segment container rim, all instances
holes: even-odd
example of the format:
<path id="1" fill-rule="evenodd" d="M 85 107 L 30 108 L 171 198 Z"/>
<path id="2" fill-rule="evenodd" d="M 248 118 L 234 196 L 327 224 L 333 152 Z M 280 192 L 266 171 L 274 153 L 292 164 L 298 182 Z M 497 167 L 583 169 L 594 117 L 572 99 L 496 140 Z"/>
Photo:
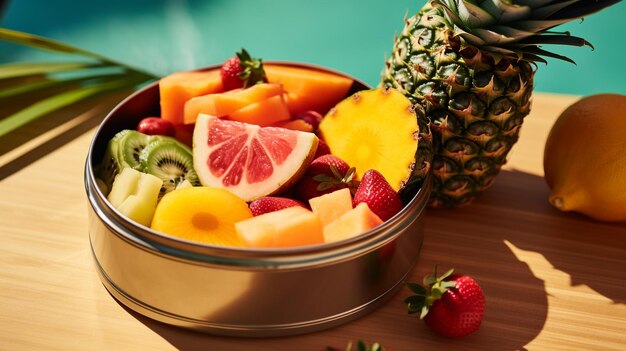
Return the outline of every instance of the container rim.
<path id="1" fill-rule="evenodd" d="M 84 179 L 88 201 L 100 219 L 118 236 L 146 250 L 153 251 L 186 260 L 238 266 L 292 266 L 308 265 L 312 262 L 323 263 L 345 259 L 356 252 L 367 252 L 372 251 L 391 241 L 400 234 L 404 226 L 403 223 L 416 220 L 426 207 L 430 194 L 432 174 L 430 172 L 417 192 L 402 210 L 382 225 L 354 237 L 335 242 L 288 248 L 241 248 L 212 245 L 179 238 L 158 232 L 148 227 L 126 219 L 119 211 L 112 206 L 96 184 L 93 157 L 96 144 L 102 139 L 103 129 L 125 105 L 130 104 L 140 95 L 151 89 L 158 89 L 157 81 L 143 87 L 127 97 L 115 106 L 105 117 L 92 137 L 85 162 Z M 342 72 L 315 65 L 282 61 L 267 61 L 266 64 L 283 65 L 318 70 L 350 78 L 360 90 L 370 88 L 367 84 Z M 194 70 L 197 71 L 206 71 L 219 68 L 219 64 Z"/>

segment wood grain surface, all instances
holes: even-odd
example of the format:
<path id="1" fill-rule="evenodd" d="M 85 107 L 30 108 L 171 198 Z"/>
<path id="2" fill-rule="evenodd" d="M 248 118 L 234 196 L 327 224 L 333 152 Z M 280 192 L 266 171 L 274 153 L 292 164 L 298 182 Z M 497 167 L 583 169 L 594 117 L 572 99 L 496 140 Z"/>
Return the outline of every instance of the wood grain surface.
<path id="1" fill-rule="evenodd" d="M 490 189 L 469 206 L 452 210 L 427 210 L 424 249 L 411 279 L 418 282 L 431 270 L 434 263 L 470 274 L 483 286 L 487 299 L 487 308 L 482 327 L 477 333 L 463 339 L 451 340 L 432 335 L 417 317 L 407 315 L 402 300 L 410 293 L 405 288 L 380 309 L 352 323 L 314 334 L 275 339 L 249 339 L 218 337 L 193 332 L 155 322 L 126 309 L 108 294 L 96 275 L 89 249 L 86 197 L 83 182 L 83 166 L 94 123 L 76 123 L 52 136 L 54 143 L 44 140 L 37 153 L 13 155 L 21 160 L 17 166 L 13 160 L 0 159 L 0 278 L 0 350 L 325 350 L 328 345 L 342 349 L 351 340 L 377 341 L 393 350 L 626 350 L 626 223 L 601 223 L 577 214 L 558 212 L 547 203 L 548 189 L 542 177 L 542 157 L 545 138 L 556 117 L 576 97 L 544 94 L 535 94 L 533 110 L 522 129 L 521 140 L 514 148 L 507 166 Z M 76 113 L 77 119 L 94 120 L 90 116 Z"/>

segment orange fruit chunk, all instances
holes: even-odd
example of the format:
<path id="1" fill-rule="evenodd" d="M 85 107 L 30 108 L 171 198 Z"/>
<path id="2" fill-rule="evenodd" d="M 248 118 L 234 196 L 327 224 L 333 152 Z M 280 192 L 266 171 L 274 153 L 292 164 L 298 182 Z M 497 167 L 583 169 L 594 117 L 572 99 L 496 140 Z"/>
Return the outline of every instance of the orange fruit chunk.
<path id="1" fill-rule="evenodd" d="M 323 233 L 325 242 L 332 242 L 347 239 L 363 233 L 383 223 L 383 221 L 374 213 L 370 209 L 366 203 L 360 203 L 354 208 L 348 211 L 332 222 L 323 228 Z"/>
<path id="2" fill-rule="evenodd" d="M 270 97 L 283 94 L 283 90 L 281 84 L 270 84 L 261 83 L 252 86 L 248 88 L 231 90 L 223 93 L 214 94 L 210 94 L 193 98 L 186 102 L 184 106 L 184 123 L 189 124 L 193 124 L 200 113 L 220 117 L 227 115 L 246 107 L 254 103 L 270 98 Z"/>
<path id="3" fill-rule="evenodd" d="M 194 127 L 193 151 L 194 167 L 202 184 L 206 186 L 225 188 L 248 202 L 264 196 L 272 195 L 288 188 L 300 178 L 314 157 L 318 141 L 316 134 L 273 127 L 267 127 L 216 118 L 208 115 L 200 114 Z"/>
<path id="4" fill-rule="evenodd" d="M 352 210 L 352 197 L 348 188 L 344 188 L 327 194 L 309 199 L 309 203 L 312 210 L 320 219 L 323 225 L 326 226 L 348 211 Z"/>
<path id="5" fill-rule="evenodd" d="M 223 90 L 221 78 L 218 70 L 213 70 L 209 71 L 177 72 L 163 78 L 159 81 L 160 102 L 162 118 L 171 122 L 175 125 L 183 123 L 184 117 L 184 106 L 186 102 L 194 97 L 209 94 L 218 93 Z"/>
<path id="6" fill-rule="evenodd" d="M 231 120 L 262 126 L 267 126 L 278 122 L 287 121 L 290 119 L 290 114 L 282 95 L 276 95 L 271 97 L 249 105 L 226 115 L 225 118 Z"/>
<path id="7" fill-rule="evenodd" d="M 295 119 L 297 120 L 290 120 L 280 121 L 276 123 L 275 122 L 272 126 L 289 129 L 293 130 L 297 130 L 305 132 L 313 132 L 313 126 L 303 120 L 299 119 Z"/>
<path id="8" fill-rule="evenodd" d="M 235 223 L 251 218 L 252 214 L 248 207 L 246 202 L 224 189 L 205 187 L 187 187 L 172 191 L 163 196 L 156 208 L 152 221 L 151 228 L 157 231 L 179 238 L 213 245 L 241 247 L 241 242 L 236 234 Z"/>
<path id="9" fill-rule="evenodd" d="M 277 211 L 267 213 L 239 222 L 235 224 L 237 234 L 241 243 L 246 247 L 255 248 L 273 248 L 290 247 L 319 244 L 323 243 L 322 225 L 318 217 L 310 211 L 299 206 L 295 206 Z"/>
<path id="10" fill-rule="evenodd" d="M 346 97 L 353 83 L 352 79 L 340 75 L 313 69 L 271 64 L 263 64 L 269 83 L 281 83 L 286 93 L 286 101 L 292 116 L 308 110 L 313 110 L 323 114 L 325 113 L 337 103 Z"/>

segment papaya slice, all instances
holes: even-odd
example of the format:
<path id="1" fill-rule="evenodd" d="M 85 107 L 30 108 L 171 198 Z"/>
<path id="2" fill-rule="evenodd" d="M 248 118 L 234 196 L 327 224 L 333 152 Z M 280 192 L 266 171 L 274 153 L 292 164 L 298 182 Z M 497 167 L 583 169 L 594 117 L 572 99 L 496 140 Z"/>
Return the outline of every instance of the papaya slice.
<path id="1" fill-rule="evenodd" d="M 281 83 L 286 93 L 286 101 L 292 116 L 308 110 L 313 110 L 318 112 L 324 114 L 337 103 L 346 97 L 353 83 L 352 79 L 335 74 L 311 69 L 273 64 L 264 64 L 264 68 L 267 78 L 270 83 Z"/>
<path id="2" fill-rule="evenodd" d="M 175 125 L 182 124 L 184 120 L 184 106 L 187 101 L 197 96 L 209 94 L 218 93 L 223 90 L 221 78 L 218 70 L 213 70 L 209 71 L 202 71 L 180 72 L 174 73 L 161 79 L 159 82 L 161 113 L 162 118 L 171 122 Z"/>
<path id="3" fill-rule="evenodd" d="M 225 116 L 250 105 L 275 96 L 284 94 L 281 84 L 272 84 L 260 83 L 245 89 L 238 89 L 216 94 L 211 94 L 195 97 L 186 102 L 184 106 L 184 124 L 194 124 L 199 114 L 207 114 L 216 117 L 220 117 Z"/>
<path id="4" fill-rule="evenodd" d="M 290 119 L 290 114 L 282 95 L 277 95 L 269 98 L 249 105 L 225 116 L 227 119 L 245 123 L 258 125 L 262 127 L 272 125 L 278 122 L 285 121 Z"/>

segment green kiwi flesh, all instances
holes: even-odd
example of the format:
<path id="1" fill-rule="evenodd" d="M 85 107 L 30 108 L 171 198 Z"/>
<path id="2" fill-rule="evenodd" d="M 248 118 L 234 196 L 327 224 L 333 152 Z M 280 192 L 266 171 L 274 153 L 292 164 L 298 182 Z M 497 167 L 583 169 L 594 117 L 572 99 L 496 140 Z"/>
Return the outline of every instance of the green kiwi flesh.
<path id="1" fill-rule="evenodd" d="M 188 147 L 173 139 L 167 138 L 162 138 L 159 140 L 151 141 L 142 151 L 140 156 L 141 170 L 146 173 L 154 175 L 163 180 L 163 185 L 161 189 L 161 196 L 175 189 L 181 183 L 186 180 L 194 186 L 200 186 L 199 179 L 193 167 L 193 159 L 191 151 Z"/>
<path id="2" fill-rule="evenodd" d="M 130 130 L 123 130 L 115 135 L 108 143 L 101 163 L 97 166 L 96 175 L 106 186 L 106 190 L 110 189 L 115 177 L 124 167 L 121 162 L 119 155 L 119 148 L 120 140 L 123 139 Z"/>
<path id="3" fill-rule="evenodd" d="M 132 130 L 126 130 L 119 133 L 125 132 L 119 139 L 118 154 L 121 164 L 125 167 L 130 167 L 137 170 L 141 170 L 140 157 L 142 151 L 149 143 L 161 138 L 158 136 L 151 136 Z"/>

